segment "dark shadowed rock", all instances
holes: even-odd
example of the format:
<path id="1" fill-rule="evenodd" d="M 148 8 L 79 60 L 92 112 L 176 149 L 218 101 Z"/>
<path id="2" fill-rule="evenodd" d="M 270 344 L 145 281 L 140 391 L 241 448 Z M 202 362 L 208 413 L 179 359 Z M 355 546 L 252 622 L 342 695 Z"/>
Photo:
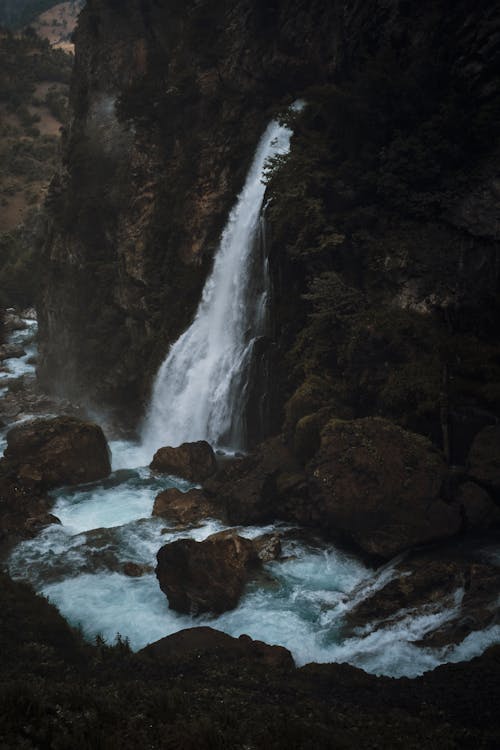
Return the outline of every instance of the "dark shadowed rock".
<path id="1" fill-rule="evenodd" d="M 201 658 L 218 658 L 229 661 L 251 660 L 273 668 L 293 668 L 294 664 L 291 654 L 287 649 L 280 646 L 273 646 L 252 639 L 246 635 L 242 635 L 238 638 L 234 638 L 220 631 L 207 627 L 184 629 L 183 630 L 149 645 L 138 653 L 160 662 L 166 662 L 172 664 L 179 663 L 184 664 L 192 659 L 197 660 Z"/>
<path id="2" fill-rule="evenodd" d="M 7 445 L 5 456 L 10 468 L 14 467 L 21 479 L 38 483 L 48 488 L 66 485 L 74 485 L 98 480 L 107 477 L 111 470 L 109 453 L 105 437 L 99 426 L 70 417 L 58 417 L 53 419 L 40 419 L 25 423 L 11 429 L 7 436 Z"/>
<path id="3" fill-rule="evenodd" d="M 158 552 L 156 574 L 162 591 L 167 595 L 170 607 L 180 612 L 196 614 L 204 612 L 221 613 L 236 606 L 246 583 L 252 571 L 259 568 L 260 562 L 252 542 L 233 533 L 229 535 L 214 535 L 201 543 L 190 539 L 180 539 L 164 546 Z"/>
<path id="4" fill-rule="evenodd" d="M 18 358 L 24 356 L 26 353 L 22 345 L 14 344 L 4 344 L 0 346 L 0 361 L 10 358 Z"/>
<path id="5" fill-rule="evenodd" d="M 220 505 L 228 521 L 235 524 L 267 523 L 279 517 L 295 517 L 294 511 L 286 509 L 289 504 L 295 510 L 305 493 L 305 476 L 291 452 L 280 437 L 270 439 L 261 444 L 256 451 L 249 455 L 226 465 L 212 478 L 203 484 L 207 495 Z"/>
<path id="6" fill-rule="evenodd" d="M 441 456 L 425 438 L 402 429 L 383 419 L 368 418 L 350 421 L 331 420 L 323 431 L 320 450 L 307 467 L 311 500 L 325 528 L 343 534 L 367 553 L 389 558 L 410 547 L 454 535 L 459 530 L 461 522 L 459 507 L 446 504 L 440 497 L 441 486 L 446 474 L 446 466 Z"/>
<path id="7" fill-rule="evenodd" d="M 486 490 L 473 482 L 465 482 L 458 490 L 456 500 L 460 504 L 463 514 L 467 530 L 474 531 L 487 531 L 495 527 L 500 527 L 500 507 L 496 505 Z"/>
<path id="8" fill-rule="evenodd" d="M 221 513 L 220 507 L 208 499 L 204 493 L 200 490 L 192 489 L 186 492 L 182 492 L 176 488 L 169 488 L 158 495 L 155 500 L 153 508 L 152 515 L 168 519 L 182 525 L 196 524 L 206 518 L 220 517 Z"/>
<path id="9" fill-rule="evenodd" d="M 153 571 L 152 567 L 148 565 L 131 562 L 125 562 L 122 569 L 124 574 L 129 577 L 136 578 L 141 577 L 145 574 Z"/>
<path id="10" fill-rule="evenodd" d="M 500 493 L 500 424 L 486 427 L 477 434 L 473 442 L 469 453 L 468 462 L 469 474 L 475 479 L 481 483 L 489 487 L 496 493 Z"/>
<path id="11" fill-rule="evenodd" d="M 154 471 L 178 476 L 194 482 L 202 482 L 215 473 L 217 469 L 217 463 L 215 455 L 210 445 L 204 440 L 191 443 L 184 443 L 177 447 L 163 447 L 156 452 L 150 467 Z"/>

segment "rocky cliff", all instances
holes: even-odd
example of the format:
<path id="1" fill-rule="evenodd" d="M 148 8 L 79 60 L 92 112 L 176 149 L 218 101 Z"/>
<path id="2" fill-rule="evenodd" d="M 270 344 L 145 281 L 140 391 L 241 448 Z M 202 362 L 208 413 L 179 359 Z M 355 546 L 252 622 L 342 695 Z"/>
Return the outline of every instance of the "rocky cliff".
<path id="1" fill-rule="evenodd" d="M 422 2 L 418 7 L 400 0 L 340 3 L 246 0 L 178 3 L 173 0 L 89 0 L 78 25 L 72 95 L 73 117 L 65 137 L 64 167 L 51 186 L 43 285 L 39 303 L 41 348 L 39 375 L 46 388 L 100 407 L 117 408 L 134 420 L 140 415 L 154 374 L 168 347 L 192 317 L 226 215 L 240 187 L 259 136 L 267 120 L 299 95 L 310 103 L 297 123 L 290 159 L 276 164 L 270 179 L 268 220 L 274 292 L 272 341 L 266 346 L 274 385 L 269 433 L 284 429 L 290 442 L 301 442 L 296 427 L 307 428 L 313 443 L 328 417 L 385 416 L 432 438 L 454 460 L 462 462 L 475 430 L 497 419 L 499 404 L 499 353 L 495 338 L 498 267 L 498 209 L 499 21 L 489 3 Z"/>

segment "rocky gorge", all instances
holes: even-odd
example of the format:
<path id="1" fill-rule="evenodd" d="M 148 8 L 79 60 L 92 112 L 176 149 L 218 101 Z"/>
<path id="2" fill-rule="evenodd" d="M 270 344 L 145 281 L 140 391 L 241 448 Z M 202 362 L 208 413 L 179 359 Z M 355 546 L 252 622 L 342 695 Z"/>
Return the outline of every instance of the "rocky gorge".
<path id="1" fill-rule="evenodd" d="M 5 717 L 0 736 L 7 746 L 89 746 L 256 747 L 497 747 L 499 730 L 494 707 L 498 697 L 500 472 L 498 308 L 498 122 L 500 115 L 500 18 L 488 3 L 340 3 L 241 0 L 179 4 L 171 0 L 88 0 L 78 23 L 69 126 L 64 135 L 63 162 L 47 198 L 39 296 L 37 380 L 27 387 L 8 378 L 5 454 L 0 463 L 2 550 L 11 578 L 2 577 L 0 593 L 15 614 L 3 616 L 1 637 L 36 683 L 30 694 L 8 687 L 19 675 L 13 661 L 5 665 Z M 226 289 L 235 298 L 245 346 L 227 386 L 227 405 L 237 405 L 237 426 L 167 443 L 159 439 L 187 389 L 201 340 L 231 324 L 211 301 L 233 244 L 255 253 Z M 154 444 L 144 439 L 161 379 L 176 366 L 175 377 Z M 20 582 L 29 579 L 87 639 L 71 630 L 54 610 Z M 10 337 L 0 350 L 7 363 L 27 356 Z M 258 212 L 246 235 L 237 232 L 253 199 Z M 21 648 L 12 624 L 18 613 L 28 613 Z M 140 693 L 136 711 L 128 714 L 119 696 Z M 27 730 L 15 723 L 23 705 L 32 706 Z M 207 396 L 221 411 L 221 379 Z M 223 707 L 212 720 L 208 707 L 214 692 Z M 213 324 L 188 337 L 203 313 Z M 239 289 L 260 267 L 260 284 Z M 43 418 L 13 426 L 31 413 Z"/>

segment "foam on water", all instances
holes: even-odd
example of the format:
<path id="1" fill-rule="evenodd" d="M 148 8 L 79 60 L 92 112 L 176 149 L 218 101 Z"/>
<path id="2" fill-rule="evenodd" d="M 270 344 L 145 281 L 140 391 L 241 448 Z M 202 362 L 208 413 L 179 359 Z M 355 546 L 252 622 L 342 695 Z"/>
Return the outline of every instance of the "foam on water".
<path id="1" fill-rule="evenodd" d="M 2 363 L 6 370 L 0 372 L 0 379 L 8 379 L 17 378 L 26 375 L 34 375 L 35 371 L 35 366 L 28 361 L 37 354 L 37 350 L 35 340 L 37 329 L 37 322 L 32 320 L 24 319 L 27 328 L 17 331 L 11 332 L 8 337 L 8 343 L 13 344 L 22 345 L 24 349 L 25 353 L 22 357 L 5 359 Z"/>
<path id="2" fill-rule="evenodd" d="M 298 665 L 310 662 L 347 662 L 377 674 L 415 676 L 446 662 L 472 658 L 500 638 L 500 625 L 471 635 L 458 645 L 436 650 L 416 645 L 424 636 L 457 614 L 463 592 L 457 591 L 454 602 L 441 609 L 435 605 L 415 611 L 403 611 L 386 623 L 374 623 L 345 637 L 344 629 L 345 615 L 358 603 L 391 580 L 397 560 L 375 572 L 353 557 L 341 551 L 290 540 L 283 543 L 284 560 L 266 564 L 264 574 L 249 585 L 237 608 L 218 617 L 181 615 L 170 610 L 153 572 L 157 551 L 164 544 L 186 536 L 201 541 L 225 526 L 215 520 L 208 520 L 196 528 L 178 530 L 163 519 L 150 517 L 153 501 L 158 491 L 171 485 L 186 490 L 188 485 L 168 477 L 154 477 L 145 469 L 115 472 L 107 481 L 57 493 L 54 511 L 65 525 L 48 527 L 37 538 L 25 541 L 14 550 L 10 559 L 10 573 L 19 579 L 28 575 L 35 587 L 49 598 L 72 624 L 80 626 L 90 639 L 100 634 L 112 642 L 118 632 L 136 649 L 183 628 L 204 625 L 215 627 L 235 637 L 245 633 L 256 639 L 288 647 Z M 122 569 L 127 561 L 149 566 L 151 570 L 139 578 L 126 577 Z M 239 533 L 251 538 L 276 528 L 270 526 L 240 529 Z"/>
<path id="3" fill-rule="evenodd" d="M 108 480 L 75 489 L 67 488 L 53 494 L 56 500 L 53 512 L 70 531 L 75 534 L 94 528 L 119 526 L 135 520 L 151 516 L 155 496 L 162 490 L 172 487 L 187 489 L 188 483 L 172 478 L 150 476 L 148 469 L 138 470 L 122 470 L 111 475 Z"/>

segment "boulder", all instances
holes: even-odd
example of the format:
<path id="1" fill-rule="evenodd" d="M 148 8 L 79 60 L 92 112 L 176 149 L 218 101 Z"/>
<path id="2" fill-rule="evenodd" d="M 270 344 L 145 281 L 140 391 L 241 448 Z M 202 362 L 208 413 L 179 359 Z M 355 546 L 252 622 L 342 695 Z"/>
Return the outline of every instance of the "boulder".
<path id="1" fill-rule="evenodd" d="M 230 537 L 215 535 L 202 542 L 197 542 L 191 539 L 180 539 L 164 546 L 158 551 L 156 573 L 161 590 L 167 595 L 171 609 L 185 613 L 198 614 L 204 612 L 222 613 L 235 607 L 252 572 L 260 567 L 260 561 L 250 540 L 245 539 L 233 533 Z"/>
<path id="2" fill-rule="evenodd" d="M 23 357 L 26 353 L 22 345 L 14 344 L 4 344 L 0 346 L 0 360 L 2 361 L 6 359 Z"/>
<path id="3" fill-rule="evenodd" d="M 408 432 L 386 420 L 377 418 L 366 418 L 351 421 L 331 420 L 322 432 L 320 450 L 307 466 L 310 498 L 323 529 L 343 536 L 353 542 L 368 554 L 389 558 L 413 546 L 452 536 L 460 530 L 461 521 L 459 505 L 445 503 L 440 496 L 441 487 L 447 472 L 445 462 L 429 441 L 421 436 Z"/>
<path id="4" fill-rule="evenodd" d="M 250 541 L 256 553 L 261 562 L 269 562 L 278 559 L 281 555 L 282 550 L 281 543 L 281 533 L 270 532 L 248 540 L 244 537 L 245 541 Z M 235 538 L 237 533 L 235 529 L 227 529 L 215 533 L 209 536 L 206 540 L 216 541 Z"/>
<path id="5" fill-rule="evenodd" d="M 171 474 L 195 482 L 202 482 L 214 474 L 217 469 L 217 462 L 214 452 L 209 444 L 204 440 L 191 443 L 184 443 L 177 447 L 163 447 L 156 452 L 150 467 L 154 471 L 161 473 Z"/>
<path id="6" fill-rule="evenodd" d="M 122 572 L 128 577 L 135 578 L 141 577 L 144 575 L 153 571 L 153 568 L 149 565 L 136 563 L 130 561 L 123 564 Z"/>
<path id="7" fill-rule="evenodd" d="M 456 499 L 461 507 L 467 531 L 487 531 L 500 526 L 500 507 L 494 503 L 487 491 L 478 485 L 472 482 L 466 482 L 459 487 Z"/>
<path id="8" fill-rule="evenodd" d="M 199 627 L 182 630 L 149 645 L 137 653 L 141 655 L 152 659 L 156 662 L 165 663 L 172 665 L 179 663 L 183 665 L 192 661 L 196 664 L 200 658 L 228 661 L 235 661 L 248 660 L 262 664 L 266 667 L 292 669 L 294 664 L 291 654 L 286 648 L 279 646 L 274 646 L 252 639 L 246 635 L 235 638 L 209 627 Z"/>
<path id="9" fill-rule="evenodd" d="M 186 492 L 183 492 L 175 488 L 171 488 L 162 492 L 156 497 L 153 508 L 152 515 L 161 517 L 175 522 L 181 525 L 189 525 L 196 524 L 207 518 L 216 518 L 221 515 L 221 511 L 220 507 L 208 499 L 201 490 L 192 489 Z"/>
<path id="10" fill-rule="evenodd" d="M 307 500 L 305 476 L 293 455 L 281 438 L 277 437 L 265 441 L 250 455 L 227 464 L 203 485 L 206 495 L 220 506 L 228 522 L 232 524 L 266 524 L 278 518 L 295 518 L 300 515 L 299 508 L 308 505 Z"/>
<path id="11" fill-rule="evenodd" d="M 38 483 L 47 489 L 65 485 L 74 485 L 103 479 L 111 473 L 109 450 L 103 432 L 98 425 L 69 417 L 58 417 L 51 419 L 39 419 L 16 426 L 8 432 L 5 459 L 11 468 L 15 467 L 16 472 L 22 480 Z"/>
<path id="12" fill-rule="evenodd" d="M 255 550 L 260 560 L 264 563 L 273 561 L 279 559 L 282 553 L 281 536 L 277 533 L 269 533 L 260 536 L 252 540 Z"/>
<path id="13" fill-rule="evenodd" d="M 12 332 L 20 330 L 24 330 L 29 327 L 25 320 L 15 312 L 15 310 L 9 308 L 5 313 L 4 318 L 4 329 L 9 332 Z"/>
<path id="14" fill-rule="evenodd" d="M 471 447 L 468 458 L 468 467 L 470 476 L 474 479 L 490 488 L 495 494 L 500 493 L 500 424 L 485 427 L 476 436 Z"/>

